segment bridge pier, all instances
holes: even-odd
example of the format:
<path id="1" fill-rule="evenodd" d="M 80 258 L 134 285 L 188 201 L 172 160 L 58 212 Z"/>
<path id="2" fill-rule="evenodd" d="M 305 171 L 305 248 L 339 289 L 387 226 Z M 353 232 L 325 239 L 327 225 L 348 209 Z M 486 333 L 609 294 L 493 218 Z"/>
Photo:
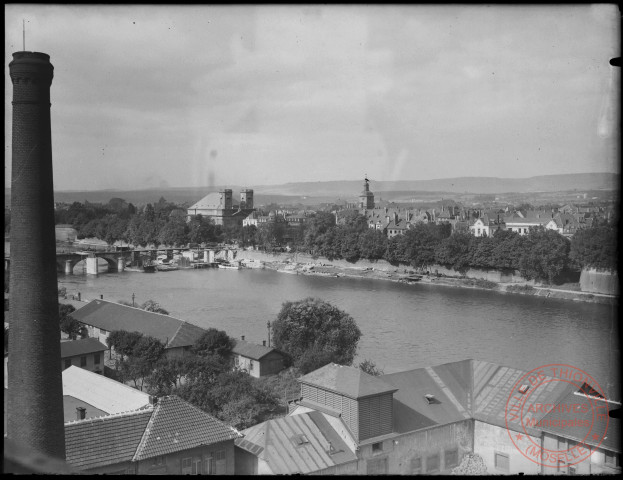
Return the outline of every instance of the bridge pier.
<path id="1" fill-rule="evenodd" d="M 98 275 L 98 258 L 95 256 L 90 256 L 86 258 L 86 272 L 87 274 L 91 274 Z"/>
<path id="2" fill-rule="evenodd" d="M 72 261 L 70 260 L 66 260 L 65 263 L 65 269 L 64 271 L 66 275 L 70 275 L 73 274 L 73 270 Z"/>
<path id="3" fill-rule="evenodd" d="M 119 272 L 123 272 L 125 267 L 125 261 L 124 257 L 119 257 L 117 260 L 117 271 Z"/>
<path id="4" fill-rule="evenodd" d="M 214 250 L 205 250 L 204 253 L 204 262 L 210 263 L 214 263 L 215 258 L 215 254 Z"/>

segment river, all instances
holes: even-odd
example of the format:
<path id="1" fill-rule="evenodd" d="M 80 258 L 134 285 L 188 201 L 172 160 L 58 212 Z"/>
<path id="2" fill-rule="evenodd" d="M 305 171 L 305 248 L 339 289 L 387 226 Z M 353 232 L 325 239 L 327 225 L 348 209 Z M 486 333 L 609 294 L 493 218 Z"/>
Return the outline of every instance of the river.
<path id="1" fill-rule="evenodd" d="M 382 280 L 295 275 L 266 270 L 187 269 L 150 274 L 130 272 L 59 276 L 59 286 L 66 286 L 68 295 L 81 293 L 82 298 L 131 301 L 134 292 L 136 305 L 153 298 L 174 316 L 206 328 L 213 327 L 224 330 L 231 336 L 259 343 L 267 338 L 267 322 L 275 319 L 283 302 L 299 300 L 309 296 L 321 298 L 349 313 L 356 321 L 362 332 L 356 363 L 367 358 L 388 373 L 472 358 L 529 370 L 545 364 L 564 363 L 582 369 L 594 377 L 611 398 L 620 399 L 617 307 L 606 305 L 423 284 L 408 285 Z"/>

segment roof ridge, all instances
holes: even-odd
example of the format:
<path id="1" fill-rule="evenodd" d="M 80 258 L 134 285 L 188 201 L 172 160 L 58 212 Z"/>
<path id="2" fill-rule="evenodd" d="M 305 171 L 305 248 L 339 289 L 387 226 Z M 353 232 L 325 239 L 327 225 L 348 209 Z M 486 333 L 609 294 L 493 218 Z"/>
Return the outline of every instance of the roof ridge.
<path id="1" fill-rule="evenodd" d="M 63 423 L 66 426 L 71 426 L 90 422 L 93 423 L 96 421 L 104 421 L 111 420 L 117 418 L 124 417 L 128 417 L 134 415 L 142 414 L 153 409 L 149 407 L 143 407 L 138 409 L 121 412 L 117 412 L 112 414 L 101 415 L 96 417 L 91 417 L 83 419 L 77 420 L 71 420 Z"/>
<path id="2" fill-rule="evenodd" d="M 151 415 L 135 451 L 131 461 L 137 461 L 148 440 L 151 429 L 155 421 L 157 415 L 161 408 L 160 400 L 156 405 L 156 406 L 153 410 Z"/>

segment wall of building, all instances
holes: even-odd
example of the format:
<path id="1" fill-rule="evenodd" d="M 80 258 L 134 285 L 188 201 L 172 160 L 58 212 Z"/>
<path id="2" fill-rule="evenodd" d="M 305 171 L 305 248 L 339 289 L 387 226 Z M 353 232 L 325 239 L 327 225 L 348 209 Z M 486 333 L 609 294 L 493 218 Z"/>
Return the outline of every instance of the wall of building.
<path id="1" fill-rule="evenodd" d="M 469 419 L 463 421 L 397 436 L 385 440 L 360 446 L 358 456 L 360 460 L 358 466 L 358 474 L 381 473 L 373 470 L 386 462 L 388 474 L 404 475 L 421 474 L 446 474 L 459 464 L 465 454 L 472 451 L 473 445 L 473 421 Z M 379 449 L 378 443 L 382 444 Z"/>
<path id="2" fill-rule="evenodd" d="M 393 429 L 393 393 L 386 394 L 365 398 L 359 400 L 359 440 L 362 441 L 369 438 L 392 433 Z"/>
<path id="3" fill-rule="evenodd" d="M 301 392 L 302 398 L 316 402 L 341 412 L 341 416 L 344 423 L 348 428 L 355 439 L 359 440 L 359 405 L 356 400 L 313 386 L 305 384 L 301 384 Z"/>
<path id="4" fill-rule="evenodd" d="M 260 377 L 260 369 L 259 362 L 257 361 L 241 355 L 237 355 L 237 361 L 236 365 L 239 369 L 247 371 L 251 376 L 258 378 Z"/>
<path id="5" fill-rule="evenodd" d="M 561 464 L 558 468 L 546 467 L 542 467 L 542 474 L 571 474 L 581 475 L 610 474 L 621 473 L 621 466 L 617 461 L 618 454 L 612 453 L 606 460 L 606 451 L 600 448 L 594 450 L 590 456 L 580 455 L 580 459 L 586 457 L 583 461 L 577 463 Z M 578 456 L 577 443 L 555 435 L 543 433 L 543 448 L 552 451 L 569 451 L 569 457 Z M 574 470 L 571 473 L 570 469 Z"/>
<path id="6" fill-rule="evenodd" d="M 259 370 L 261 376 L 274 374 L 278 373 L 284 369 L 284 363 L 283 356 L 276 352 L 272 352 L 261 358 Z"/>
<path id="7" fill-rule="evenodd" d="M 235 457 L 235 467 L 234 471 L 235 475 L 258 475 L 258 457 L 238 447 L 234 447 Z"/>
<path id="8" fill-rule="evenodd" d="M 164 463 L 155 462 L 153 458 L 148 459 L 138 462 L 137 469 L 137 474 L 141 475 L 154 474 L 171 474 L 178 475 L 182 474 L 183 468 L 183 460 L 191 458 L 191 463 L 201 459 L 201 473 L 206 475 L 206 460 L 211 459 L 211 468 L 213 473 L 227 475 L 233 475 L 235 472 L 235 462 L 234 443 L 232 439 L 228 441 L 199 447 L 169 454 L 164 456 Z M 221 455 L 223 458 L 217 460 Z M 222 452 L 217 455 L 217 452 Z"/>
<path id="9" fill-rule="evenodd" d="M 121 474 L 135 474 L 136 472 L 137 464 L 130 461 L 126 461 L 128 462 L 123 462 L 87 470 L 82 470 L 81 473 L 96 474 L 123 475 Z"/>
<path id="10" fill-rule="evenodd" d="M 517 474 L 522 473 L 528 475 L 535 475 L 541 473 L 541 469 L 539 465 L 524 456 L 510 439 L 508 429 L 477 421 L 475 421 L 474 432 L 474 452 L 480 455 L 485 462 L 488 474 Z M 496 465 L 496 454 L 498 454 L 498 458 L 505 457 L 508 461 L 508 469 Z M 541 439 L 523 434 L 524 438 L 529 438 L 533 441 L 535 445 L 541 446 Z"/>
<path id="11" fill-rule="evenodd" d="M 61 369 L 64 370 L 70 366 L 76 366 L 93 372 L 104 373 L 104 352 L 99 352 L 99 363 L 95 363 L 95 354 L 93 353 L 88 354 L 84 355 L 80 355 L 61 359 Z M 86 365 L 84 366 L 81 365 L 81 358 L 86 356 Z M 71 365 L 67 366 L 65 365 L 66 360 L 71 360 Z"/>
<path id="12" fill-rule="evenodd" d="M 580 276 L 580 283 L 581 291 L 586 292 L 603 294 L 618 295 L 619 293 L 619 281 L 617 272 L 612 273 L 607 271 L 602 271 L 595 269 L 583 269 Z"/>

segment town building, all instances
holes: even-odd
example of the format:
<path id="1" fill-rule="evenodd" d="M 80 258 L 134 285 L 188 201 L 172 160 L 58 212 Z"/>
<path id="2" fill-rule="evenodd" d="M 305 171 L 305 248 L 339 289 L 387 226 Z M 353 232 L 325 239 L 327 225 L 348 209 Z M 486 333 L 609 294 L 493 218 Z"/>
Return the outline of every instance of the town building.
<path id="1" fill-rule="evenodd" d="M 159 397 L 156 403 L 148 408 L 65 423 L 66 453 L 66 463 L 83 473 L 94 474 L 158 474 L 162 475 L 211 474 L 221 475 L 234 473 L 234 440 L 240 437 L 239 432 L 196 407 L 175 396 Z"/>
<path id="2" fill-rule="evenodd" d="M 72 317 L 87 327 L 89 337 L 95 338 L 107 346 L 106 340 L 111 331 L 121 330 L 130 331 L 136 331 L 144 335 L 153 337 L 161 341 L 165 346 L 165 353 L 169 358 L 183 356 L 206 330 L 193 324 L 168 315 L 153 312 L 104 300 L 93 300 L 72 313 Z"/>
<path id="3" fill-rule="evenodd" d="M 599 432 L 589 438 L 581 438 L 581 428 L 562 428 L 554 421 L 547 421 L 553 410 L 538 410 L 526 416 L 527 421 L 507 415 L 509 398 L 528 394 L 529 385 L 517 385 L 529 372 L 478 360 L 465 360 L 446 364 L 373 377 L 356 368 L 329 364 L 300 378 L 301 391 L 299 399 L 290 404 L 290 417 L 305 414 L 323 415 L 329 426 L 323 423 L 321 439 L 337 434 L 348 450 L 356 455 L 357 460 L 331 464 L 317 462 L 309 473 L 354 474 L 448 474 L 465 458 L 478 456 L 488 474 L 620 473 L 620 423 L 613 418 L 608 425 L 606 439 L 599 438 Z M 263 440 L 271 431 L 271 424 L 260 424 L 248 432 L 250 445 L 237 440 L 237 447 L 256 457 L 255 464 L 243 455 L 245 471 L 268 472 L 278 463 L 279 451 L 263 452 Z M 585 386 L 579 388 L 571 382 L 548 382 L 548 387 L 531 391 L 527 397 L 533 405 L 557 406 L 554 412 L 564 412 L 562 405 L 572 394 L 582 402 L 607 400 L 584 396 Z M 546 448 L 560 449 L 574 443 L 590 449 L 591 455 L 574 465 L 564 464 L 550 468 L 529 457 L 539 456 Z M 305 434 L 304 422 L 291 422 L 287 431 L 294 449 L 310 449 L 320 456 L 315 445 L 297 444 L 299 436 Z M 281 460 L 279 473 L 303 473 L 288 443 L 283 454 L 288 460 Z M 528 455 L 517 447 L 514 438 L 521 438 L 534 451 Z M 541 427 L 543 421 L 554 428 Z"/>
<path id="4" fill-rule="evenodd" d="M 109 378 L 75 366 L 72 366 L 63 371 L 63 397 L 65 422 L 80 420 L 125 412 L 151 408 L 155 400 L 151 395 Z"/>
<path id="5" fill-rule="evenodd" d="M 85 338 L 81 339 L 61 342 L 61 368 L 64 370 L 71 367 L 73 365 L 100 374 L 104 374 L 104 352 L 109 349 L 96 338 Z"/>
<path id="6" fill-rule="evenodd" d="M 237 225 L 242 226 L 245 218 L 254 211 L 253 189 L 243 189 L 240 193 L 240 201 L 238 205 L 233 204 L 232 189 L 223 189 L 218 192 L 214 192 L 207 195 L 187 209 L 187 216 L 189 219 L 195 216 L 201 215 L 202 217 L 212 219 L 216 225 L 231 226 Z"/>
<path id="7" fill-rule="evenodd" d="M 374 209 L 375 204 L 374 201 L 374 194 L 370 191 L 369 186 L 369 180 L 364 176 L 364 189 L 359 197 L 359 208 L 365 210 L 369 210 Z"/>
<path id="8" fill-rule="evenodd" d="M 252 376 L 258 378 L 264 376 L 278 373 L 285 368 L 286 360 L 286 354 L 274 348 L 267 347 L 265 341 L 260 345 L 245 341 L 243 336 L 241 340 L 237 340 L 232 352 L 235 368 L 246 371 Z"/>

